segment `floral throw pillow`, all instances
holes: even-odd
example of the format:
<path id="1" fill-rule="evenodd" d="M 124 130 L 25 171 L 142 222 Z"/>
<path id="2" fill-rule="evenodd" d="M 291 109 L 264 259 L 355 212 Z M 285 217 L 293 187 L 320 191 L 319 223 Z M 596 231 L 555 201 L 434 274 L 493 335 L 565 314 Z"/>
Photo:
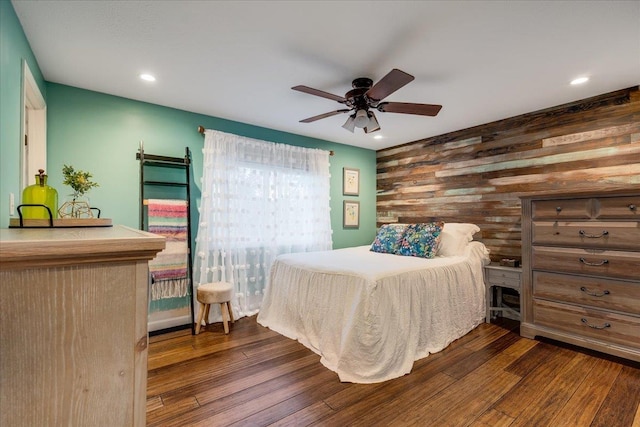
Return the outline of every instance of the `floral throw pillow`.
<path id="1" fill-rule="evenodd" d="M 380 228 L 370 250 L 374 252 L 395 254 L 399 246 L 399 243 L 407 226 L 406 224 L 383 224 Z"/>
<path id="2" fill-rule="evenodd" d="M 433 222 L 429 223 L 424 223 L 412 224 L 407 226 L 401 239 L 396 254 L 406 256 L 413 256 L 427 258 L 434 258 L 437 252 L 444 222 Z"/>

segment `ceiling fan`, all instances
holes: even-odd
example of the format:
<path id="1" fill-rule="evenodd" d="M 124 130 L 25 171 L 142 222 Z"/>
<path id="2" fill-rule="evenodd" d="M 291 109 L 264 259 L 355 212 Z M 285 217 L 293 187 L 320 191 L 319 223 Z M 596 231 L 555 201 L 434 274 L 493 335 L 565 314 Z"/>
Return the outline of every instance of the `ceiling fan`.
<path id="1" fill-rule="evenodd" d="M 432 116 L 436 116 L 442 107 L 441 105 L 393 102 L 379 102 L 383 99 L 412 81 L 414 77 L 398 69 L 393 69 L 374 85 L 372 80 L 366 77 L 356 78 L 352 83 L 353 89 L 347 92 L 344 97 L 302 85 L 292 87 L 292 89 L 309 94 L 322 97 L 336 101 L 348 107 L 300 120 L 301 123 L 308 123 L 343 113 L 352 113 L 342 127 L 354 133 L 355 127 L 362 128 L 366 134 L 380 130 L 380 126 L 372 109 L 376 109 L 380 112 L 388 112 Z"/>

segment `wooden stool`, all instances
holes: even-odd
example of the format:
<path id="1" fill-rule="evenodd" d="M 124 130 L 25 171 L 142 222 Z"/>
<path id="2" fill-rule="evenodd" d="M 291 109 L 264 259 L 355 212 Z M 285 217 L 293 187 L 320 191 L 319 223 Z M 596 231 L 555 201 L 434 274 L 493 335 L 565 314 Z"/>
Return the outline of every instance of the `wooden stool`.
<path id="1" fill-rule="evenodd" d="M 209 312 L 211 304 L 220 304 L 225 334 L 229 334 L 228 317 L 233 324 L 234 320 L 230 302 L 233 296 L 233 286 L 225 282 L 215 282 L 201 285 L 197 288 L 197 298 L 200 304 L 200 312 L 198 318 L 195 334 L 199 334 L 203 318 L 208 323 Z"/>

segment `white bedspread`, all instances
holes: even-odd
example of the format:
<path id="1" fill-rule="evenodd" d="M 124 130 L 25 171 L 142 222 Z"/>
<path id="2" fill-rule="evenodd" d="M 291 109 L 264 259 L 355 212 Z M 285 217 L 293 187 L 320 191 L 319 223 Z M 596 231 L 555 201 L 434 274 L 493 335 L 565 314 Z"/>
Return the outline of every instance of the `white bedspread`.
<path id="1" fill-rule="evenodd" d="M 451 342 L 469 332 L 484 320 L 485 308 L 482 266 L 489 261 L 487 248 L 480 242 L 471 242 L 467 248 L 465 256 L 441 257 L 430 259 L 375 253 L 366 246 L 329 251 L 280 255 L 272 266 L 270 280 L 257 321 L 262 325 L 300 342 L 321 356 L 321 362 L 328 368 L 336 372 L 341 381 L 360 383 L 380 382 L 401 376 L 410 372 L 414 361 L 444 349 Z"/>

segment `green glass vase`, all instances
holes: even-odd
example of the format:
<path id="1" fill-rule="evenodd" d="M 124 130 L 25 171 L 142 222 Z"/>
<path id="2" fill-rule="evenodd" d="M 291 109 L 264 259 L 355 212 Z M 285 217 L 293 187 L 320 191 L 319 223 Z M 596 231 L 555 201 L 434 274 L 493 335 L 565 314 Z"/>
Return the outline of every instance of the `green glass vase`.
<path id="1" fill-rule="evenodd" d="M 43 169 L 39 169 L 39 174 L 35 175 L 36 183 L 25 188 L 22 194 L 22 204 L 26 205 L 31 204 L 43 205 L 49 208 L 52 218 L 57 219 L 58 201 L 58 193 L 54 188 L 46 184 L 47 176 Z M 40 206 L 36 207 L 24 207 L 21 209 L 22 217 L 26 219 L 50 219 L 49 213 L 46 208 Z"/>

